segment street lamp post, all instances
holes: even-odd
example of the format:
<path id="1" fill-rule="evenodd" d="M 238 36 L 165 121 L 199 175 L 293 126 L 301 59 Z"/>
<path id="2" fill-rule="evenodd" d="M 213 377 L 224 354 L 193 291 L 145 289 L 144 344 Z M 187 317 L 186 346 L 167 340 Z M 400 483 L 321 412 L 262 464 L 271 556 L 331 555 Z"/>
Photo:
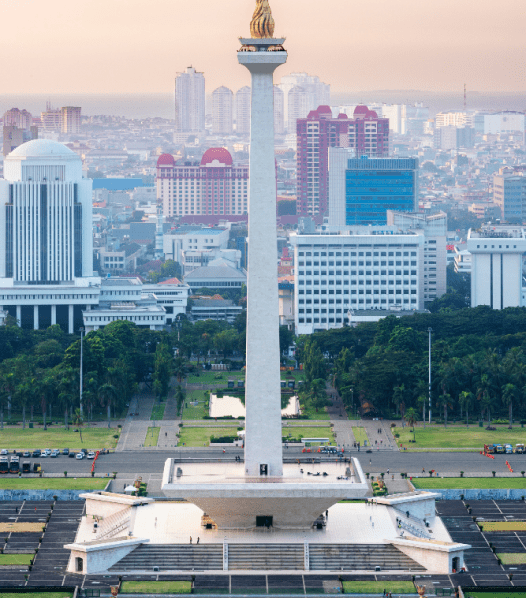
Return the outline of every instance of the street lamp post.
<path id="1" fill-rule="evenodd" d="M 80 328 L 81 340 L 80 365 L 80 415 L 83 416 L 83 334 L 85 329 L 82 327 Z"/>
<path id="2" fill-rule="evenodd" d="M 428 354 L 429 360 L 429 410 L 428 408 L 429 414 L 429 424 L 431 424 L 432 413 L 431 398 L 431 388 L 432 380 L 431 375 L 432 377 L 431 368 L 431 340 L 432 328 L 430 327 L 428 328 L 429 338 L 429 347 L 428 351 L 429 355 Z"/>

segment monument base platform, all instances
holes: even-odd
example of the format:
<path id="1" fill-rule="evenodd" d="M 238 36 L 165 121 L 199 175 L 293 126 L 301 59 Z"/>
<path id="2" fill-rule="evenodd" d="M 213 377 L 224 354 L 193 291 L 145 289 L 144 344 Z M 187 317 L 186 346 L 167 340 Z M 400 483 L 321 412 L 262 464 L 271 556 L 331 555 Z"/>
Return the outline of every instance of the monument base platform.
<path id="1" fill-rule="evenodd" d="M 246 476 L 243 463 L 181 464 L 170 458 L 165 464 L 162 489 L 167 497 L 187 500 L 202 509 L 220 530 L 250 529 L 265 527 L 276 529 L 311 529 L 330 507 L 344 499 L 363 499 L 369 490 L 359 462 L 351 458 L 351 463 L 285 464 L 283 477 Z"/>

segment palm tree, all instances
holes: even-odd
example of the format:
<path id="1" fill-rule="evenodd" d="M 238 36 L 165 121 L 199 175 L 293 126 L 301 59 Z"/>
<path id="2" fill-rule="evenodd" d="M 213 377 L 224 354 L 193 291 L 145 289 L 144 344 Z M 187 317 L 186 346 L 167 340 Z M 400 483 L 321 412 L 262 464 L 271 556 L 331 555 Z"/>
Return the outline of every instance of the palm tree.
<path id="1" fill-rule="evenodd" d="M 405 414 L 405 417 L 409 426 L 413 428 L 414 440 L 416 443 L 416 432 L 415 428 L 417 420 L 417 415 L 415 409 L 411 407 L 412 408 L 408 408 Z"/>
<path id="2" fill-rule="evenodd" d="M 181 386 L 182 385 L 178 385 L 176 391 L 175 396 L 177 408 L 177 412 L 178 414 L 182 414 L 182 407 L 184 403 L 185 399 L 185 393 Z"/>
<path id="3" fill-rule="evenodd" d="M 174 359 L 174 363 L 173 372 L 177 379 L 179 385 L 180 385 L 187 372 L 187 368 L 186 363 L 183 357 L 179 356 Z"/>
<path id="4" fill-rule="evenodd" d="M 513 411 L 513 400 L 517 397 L 518 393 L 518 389 L 515 385 L 511 383 L 506 383 L 502 388 L 502 400 L 504 404 L 508 406 L 509 414 L 509 428 L 512 429 Z"/>
<path id="5" fill-rule="evenodd" d="M 113 399 L 114 401 L 117 397 L 117 392 L 114 386 L 110 384 L 106 383 L 99 388 L 98 393 L 99 399 L 102 405 L 106 404 L 107 408 L 108 428 L 111 428 L 111 404 Z"/>
<path id="6" fill-rule="evenodd" d="M 469 411 L 473 401 L 473 393 L 469 391 L 462 391 L 459 395 L 459 402 L 463 408 L 466 412 L 466 423 L 468 429 L 469 427 Z"/>
<path id="7" fill-rule="evenodd" d="M 447 424 L 448 406 L 450 405 L 451 401 L 451 396 L 449 393 L 445 392 L 440 395 L 439 396 L 439 401 L 437 405 L 443 407 L 444 411 L 444 423 L 446 430 L 447 428 Z"/>

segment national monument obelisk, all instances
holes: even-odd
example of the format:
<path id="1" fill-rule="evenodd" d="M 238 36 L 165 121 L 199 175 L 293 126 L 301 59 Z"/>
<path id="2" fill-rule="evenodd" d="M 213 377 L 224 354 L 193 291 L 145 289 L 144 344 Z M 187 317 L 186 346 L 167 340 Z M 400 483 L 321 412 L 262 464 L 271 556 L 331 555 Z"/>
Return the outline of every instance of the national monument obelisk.
<path id="1" fill-rule="evenodd" d="M 274 24 L 268 0 L 257 0 L 256 7 L 251 23 L 251 38 L 241 38 L 242 47 L 238 54 L 239 63 L 245 66 L 251 73 L 250 189 L 248 234 L 249 244 L 246 349 L 246 400 L 245 473 L 249 476 L 283 476 L 282 449 L 278 283 L 277 276 L 276 191 L 276 171 L 274 146 L 273 71 L 287 60 L 287 54 L 282 45 L 284 39 L 273 38 Z"/>

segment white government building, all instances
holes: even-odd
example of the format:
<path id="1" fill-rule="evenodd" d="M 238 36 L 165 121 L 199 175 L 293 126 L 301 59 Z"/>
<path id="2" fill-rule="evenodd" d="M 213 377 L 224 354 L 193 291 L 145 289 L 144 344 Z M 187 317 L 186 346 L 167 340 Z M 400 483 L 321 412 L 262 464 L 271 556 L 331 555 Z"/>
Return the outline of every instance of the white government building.
<path id="1" fill-rule="evenodd" d="M 4 163 L 4 178 L 0 182 L 0 322 L 9 314 L 14 316 L 20 325 L 37 329 L 60 323 L 70 334 L 83 325 L 90 331 L 115 320 L 126 319 L 153 329 L 159 329 L 186 311 L 189 287 L 174 279 L 167 284 L 143 285 L 139 279 L 102 279 L 93 272 L 92 205 L 92 181 L 82 177 L 82 162 L 79 156 L 61 143 L 40 139 L 22 144 L 6 157 Z"/>

